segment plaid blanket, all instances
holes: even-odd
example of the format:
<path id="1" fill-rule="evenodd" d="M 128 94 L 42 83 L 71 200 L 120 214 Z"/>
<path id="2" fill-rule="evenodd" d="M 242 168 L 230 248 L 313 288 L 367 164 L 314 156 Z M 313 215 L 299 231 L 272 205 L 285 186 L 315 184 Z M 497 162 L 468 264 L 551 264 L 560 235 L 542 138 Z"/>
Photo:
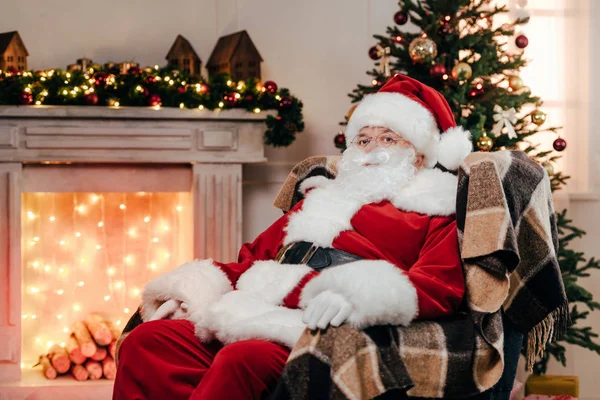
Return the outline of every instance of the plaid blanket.
<path id="1" fill-rule="evenodd" d="M 370 399 L 384 393 L 406 390 L 410 397 L 461 397 L 474 395 L 490 388 L 500 379 L 504 367 L 502 307 L 506 314 L 527 337 L 527 365 L 529 369 L 546 344 L 566 328 L 568 321 L 568 305 L 556 256 L 557 234 L 549 180 L 544 170 L 521 152 L 504 152 L 494 153 L 473 153 L 465 162 L 459 172 L 457 223 L 466 279 L 468 312 L 458 314 L 450 320 L 417 322 L 407 327 L 376 327 L 361 331 L 346 326 L 315 332 L 305 331 L 293 350 L 272 399 Z M 275 204 L 284 204 L 287 211 L 295 204 L 292 196 L 281 192 Z M 295 188 L 306 177 L 294 170 L 287 188 Z M 321 159 L 319 168 L 326 169 L 330 160 Z M 312 170 L 303 166 L 302 171 Z"/>

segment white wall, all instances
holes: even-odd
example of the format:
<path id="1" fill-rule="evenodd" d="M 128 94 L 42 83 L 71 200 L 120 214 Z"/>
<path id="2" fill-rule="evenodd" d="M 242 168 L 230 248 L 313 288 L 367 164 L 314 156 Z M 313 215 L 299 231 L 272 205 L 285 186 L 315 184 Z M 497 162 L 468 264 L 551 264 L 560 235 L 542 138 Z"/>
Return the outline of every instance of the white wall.
<path id="1" fill-rule="evenodd" d="M 247 29 L 264 59 L 263 78 L 275 80 L 280 86 L 287 87 L 304 102 L 306 128 L 294 145 L 285 149 L 268 149 L 269 164 L 244 168 L 244 240 L 249 241 L 282 214 L 270 205 L 288 171 L 299 160 L 314 154 L 338 154 L 331 141 L 350 105 L 347 95 L 357 83 L 369 83 L 365 72 L 373 65 L 366 52 L 374 42 L 370 35 L 384 32 L 397 8 L 396 0 L 176 0 L 170 1 L 144 0 L 106 0 L 99 2 L 80 0 L 29 0 L 25 2 L 4 1 L 0 13 L 1 31 L 18 30 L 30 52 L 29 63 L 31 68 L 62 67 L 85 55 L 98 62 L 134 60 L 144 65 L 164 64 L 164 57 L 177 34 L 187 37 L 205 63 L 218 37 L 242 29 Z M 571 196 L 571 214 L 577 224 L 588 231 L 588 236 L 577 245 L 590 256 L 600 257 L 600 250 L 596 244 L 600 236 L 600 196 L 588 192 L 600 190 L 598 139 L 593 135 L 600 112 L 600 80 L 591 73 L 589 99 L 586 91 L 588 84 L 585 71 L 600 63 L 600 25 L 591 23 L 589 46 L 592 53 L 587 57 L 587 38 L 583 41 L 585 52 L 578 52 L 574 43 L 580 43 L 572 21 L 556 23 L 544 18 L 557 15 L 547 9 L 564 7 L 565 11 L 558 16 L 573 16 L 573 11 L 567 10 L 567 4 L 592 4 L 592 21 L 600 20 L 600 2 L 588 0 L 531 0 L 530 6 L 533 10 L 532 29 L 539 25 L 542 34 L 532 40 L 528 49 L 539 61 L 532 64 L 532 71 L 542 71 L 556 61 L 545 58 L 548 52 L 557 52 L 566 63 L 547 79 L 560 84 L 546 85 L 542 82 L 535 92 L 547 97 L 545 91 L 556 87 L 563 97 L 549 99 L 549 104 L 568 126 L 567 171 L 575 175 L 573 188 L 586 193 Z M 565 372 L 580 375 L 582 379 L 582 398 L 599 398 L 593 366 L 600 367 L 600 359 L 583 350 L 569 350 L 569 366 Z M 553 32 L 553 28 L 566 30 L 564 39 L 546 38 L 547 50 L 535 52 L 536 46 L 544 45 L 544 36 Z M 597 274 L 585 283 L 600 299 L 600 278 Z M 600 318 L 597 312 L 590 324 L 600 333 Z M 590 116 L 577 110 L 587 105 L 591 98 Z"/>

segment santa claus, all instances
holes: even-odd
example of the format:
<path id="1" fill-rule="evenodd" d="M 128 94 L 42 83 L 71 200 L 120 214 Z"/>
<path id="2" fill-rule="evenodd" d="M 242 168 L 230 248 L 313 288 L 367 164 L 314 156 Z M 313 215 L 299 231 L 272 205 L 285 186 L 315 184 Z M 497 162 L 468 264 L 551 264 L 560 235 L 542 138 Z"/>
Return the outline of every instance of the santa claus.
<path id="1" fill-rule="evenodd" d="M 291 348 L 305 328 L 314 329 L 350 324 L 359 329 L 380 324 L 407 325 L 416 319 L 435 319 L 453 314 L 461 302 L 465 289 L 454 216 L 457 179 L 452 173 L 471 150 L 470 134 L 456 125 L 449 106 L 440 93 L 410 78 L 397 74 L 377 93 L 366 97 L 354 111 L 346 129 L 347 147 L 339 164 L 337 177 L 333 181 L 320 176 L 306 179 L 301 186 L 306 198 L 240 251 L 238 262 L 224 263 L 208 260 L 190 262 L 150 281 L 143 291 L 142 317 L 147 322 L 137 327 L 124 341 L 120 349 L 120 362 L 114 392 L 114 399 L 166 398 L 219 399 L 261 398 L 275 384 Z"/>

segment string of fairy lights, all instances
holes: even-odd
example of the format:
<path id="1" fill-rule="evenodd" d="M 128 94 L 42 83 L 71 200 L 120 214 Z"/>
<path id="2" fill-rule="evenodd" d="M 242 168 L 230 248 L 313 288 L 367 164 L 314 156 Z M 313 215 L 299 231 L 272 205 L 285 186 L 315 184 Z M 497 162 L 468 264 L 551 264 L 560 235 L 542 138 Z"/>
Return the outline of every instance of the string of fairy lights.
<path id="1" fill-rule="evenodd" d="M 155 275 L 191 257 L 191 242 L 188 250 L 181 251 L 181 240 L 187 236 L 179 227 L 189 221 L 189 193 L 141 193 L 27 193 L 23 195 L 22 241 L 23 279 L 23 362 L 35 361 L 39 355 L 55 343 L 64 346 L 73 322 L 84 319 L 88 312 L 102 312 L 111 317 L 117 326 L 124 324 L 138 305 L 143 285 Z"/>

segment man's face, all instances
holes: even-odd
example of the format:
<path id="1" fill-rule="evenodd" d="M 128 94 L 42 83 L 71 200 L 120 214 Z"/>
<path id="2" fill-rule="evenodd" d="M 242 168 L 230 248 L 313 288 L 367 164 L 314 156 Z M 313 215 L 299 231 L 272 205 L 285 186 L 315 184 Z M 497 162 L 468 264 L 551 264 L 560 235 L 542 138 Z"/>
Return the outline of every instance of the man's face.
<path id="1" fill-rule="evenodd" d="M 411 148 L 416 151 L 416 150 L 412 143 L 388 128 L 381 126 L 368 126 L 362 128 L 352 142 L 354 147 L 355 147 L 362 152 L 367 154 L 378 148 L 394 150 L 399 149 L 406 149 Z M 424 156 L 418 152 L 414 166 L 420 169 L 423 165 Z M 367 163 L 365 166 L 373 165 Z"/>

